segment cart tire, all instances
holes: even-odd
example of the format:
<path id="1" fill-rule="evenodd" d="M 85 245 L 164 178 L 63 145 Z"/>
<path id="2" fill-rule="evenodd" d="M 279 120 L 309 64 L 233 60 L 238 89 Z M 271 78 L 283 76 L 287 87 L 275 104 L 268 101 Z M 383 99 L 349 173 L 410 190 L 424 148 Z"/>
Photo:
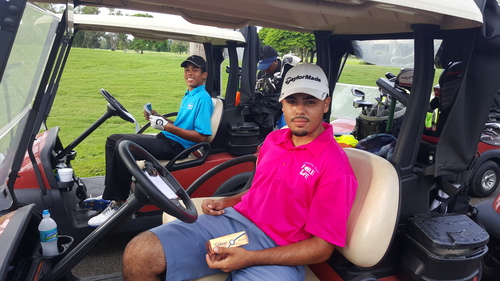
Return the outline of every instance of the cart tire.
<path id="1" fill-rule="evenodd" d="M 470 183 L 470 191 L 471 195 L 481 198 L 490 196 L 495 191 L 499 184 L 500 180 L 500 169 L 498 165 L 493 160 L 488 160 L 481 164 L 475 172 Z"/>
<path id="2" fill-rule="evenodd" d="M 488 251 L 485 256 L 481 260 L 481 281 L 497 281 L 500 274 L 500 241 L 498 238 L 490 236 L 490 240 L 488 243 Z"/>

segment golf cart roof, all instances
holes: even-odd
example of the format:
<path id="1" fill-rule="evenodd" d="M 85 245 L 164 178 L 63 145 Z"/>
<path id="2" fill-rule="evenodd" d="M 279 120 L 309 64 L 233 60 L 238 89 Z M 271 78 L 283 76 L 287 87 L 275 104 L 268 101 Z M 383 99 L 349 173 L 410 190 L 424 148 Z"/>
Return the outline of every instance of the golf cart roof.
<path id="1" fill-rule="evenodd" d="M 159 19 L 146 17 L 124 16 L 105 16 L 97 15 L 75 14 L 74 19 L 75 28 L 81 30 L 100 31 L 130 34 L 137 38 L 146 40 L 159 41 L 164 41 L 169 39 L 200 43 L 210 43 L 213 45 L 226 45 L 226 41 L 246 42 L 241 32 L 208 26 L 199 25 L 190 23 L 178 16 L 170 16 Z"/>
<path id="2" fill-rule="evenodd" d="M 446 0 L 437 1 L 433 0 L 357 0 L 353 1 L 339 0 L 302 1 L 298 0 L 213 0 L 208 4 L 203 0 L 175 1 L 149 0 L 140 0 L 118 1 L 114 0 L 86 0 L 75 1 L 75 5 L 82 5 L 118 8 L 180 15 L 185 19 L 192 23 L 232 28 L 240 28 L 247 25 L 261 26 L 289 30 L 308 32 L 319 30 L 333 31 L 334 34 L 362 34 L 403 33 L 412 32 L 412 24 L 427 24 L 438 25 L 442 29 L 458 29 L 478 27 L 482 24 L 482 16 L 476 4 L 471 0 L 464 1 Z M 59 0 L 42 0 L 41 2 L 55 3 Z"/>

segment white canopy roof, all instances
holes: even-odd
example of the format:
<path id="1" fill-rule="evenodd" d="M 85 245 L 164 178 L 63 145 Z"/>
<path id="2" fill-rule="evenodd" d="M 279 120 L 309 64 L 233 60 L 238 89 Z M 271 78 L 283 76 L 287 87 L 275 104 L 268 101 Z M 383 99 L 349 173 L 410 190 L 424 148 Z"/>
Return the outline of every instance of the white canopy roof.
<path id="1" fill-rule="evenodd" d="M 188 22 L 179 16 L 168 16 L 160 18 L 156 18 L 129 16 L 105 16 L 97 15 L 75 14 L 74 19 L 75 28 L 82 30 L 100 31 L 109 32 L 130 34 L 137 38 L 156 41 L 164 41 L 168 39 L 179 40 L 200 43 L 211 43 L 214 45 L 226 45 L 226 41 L 246 42 L 241 32 L 232 30 L 194 24 Z"/>
<path id="2" fill-rule="evenodd" d="M 411 32 L 411 24 L 429 24 L 438 25 L 442 29 L 453 29 L 479 27 L 482 23 L 482 16 L 477 6 L 473 0 L 208 0 L 129 0 L 125 1 L 117 0 L 84 0 L 79 4 L 111 8 L 126 9 L 180 15 L 191 23 L 222 27 L 237 28 L 250 25 L 308 32 L 316 30 L 330 30 L 337 34 L 373 34 Z M 40 0 L 44 2 L 56 3 L 63 0 Z"/>

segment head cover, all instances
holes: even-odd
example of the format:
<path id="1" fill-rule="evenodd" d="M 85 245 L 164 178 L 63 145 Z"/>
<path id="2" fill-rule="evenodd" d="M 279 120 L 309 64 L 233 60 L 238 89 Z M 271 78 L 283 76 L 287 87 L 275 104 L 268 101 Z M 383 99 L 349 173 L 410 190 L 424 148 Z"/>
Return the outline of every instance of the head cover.
<path id="1" fill-rule="evenodd" d="M 277 59 L 278 55 L 277 51 L 272 47 L 267 45 L 262 48 L 261 56 L 261 60 L 259 62 L 258 68 L 259 70 L 263 70 L 269 68 L 270 65 Z"/>
<path id="2" fill-rule="evenodd" d="M 280 102 L 288 96 L 298 93 L 303 93 L 311 95 L 320 100 L 325 100 L 329 92 L 328 80 L 325 74 L 321 68 L 314 64 L 307 63 L 305 64 L 300 64 L 291 68 L 287 73 L 283 81 L 282 91 L 279 100 Z"/>
<path id="3" fill-rule="evenodd" d="M 185 66 L 189 63 L 191 63 L 198 67 L 203 69 L 204 72 L 207 68 L 207 65 L 205 60 L 200 56 L 196 55 L 191 55 L 185 60 L 181 63 L 181 67 L 187 67 Z"/>

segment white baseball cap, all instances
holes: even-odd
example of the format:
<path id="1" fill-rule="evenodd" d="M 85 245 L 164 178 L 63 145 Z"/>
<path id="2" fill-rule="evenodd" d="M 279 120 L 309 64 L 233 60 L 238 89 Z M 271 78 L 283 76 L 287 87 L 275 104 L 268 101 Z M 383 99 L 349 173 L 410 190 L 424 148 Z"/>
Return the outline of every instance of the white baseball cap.
<path id="1" fill-rule="evenodd" d="M 281 93 L 279 97 L 280 102 L 288 96 L 298 93 L 304 93 L 315 97 L 321 100 L 325 100 L 328 96 L 329 91 L 328 80 L 322 69 L 317 65 L 309 63 L 300 64 L 291 68 L 287 73 L 284 79 Z"/>

